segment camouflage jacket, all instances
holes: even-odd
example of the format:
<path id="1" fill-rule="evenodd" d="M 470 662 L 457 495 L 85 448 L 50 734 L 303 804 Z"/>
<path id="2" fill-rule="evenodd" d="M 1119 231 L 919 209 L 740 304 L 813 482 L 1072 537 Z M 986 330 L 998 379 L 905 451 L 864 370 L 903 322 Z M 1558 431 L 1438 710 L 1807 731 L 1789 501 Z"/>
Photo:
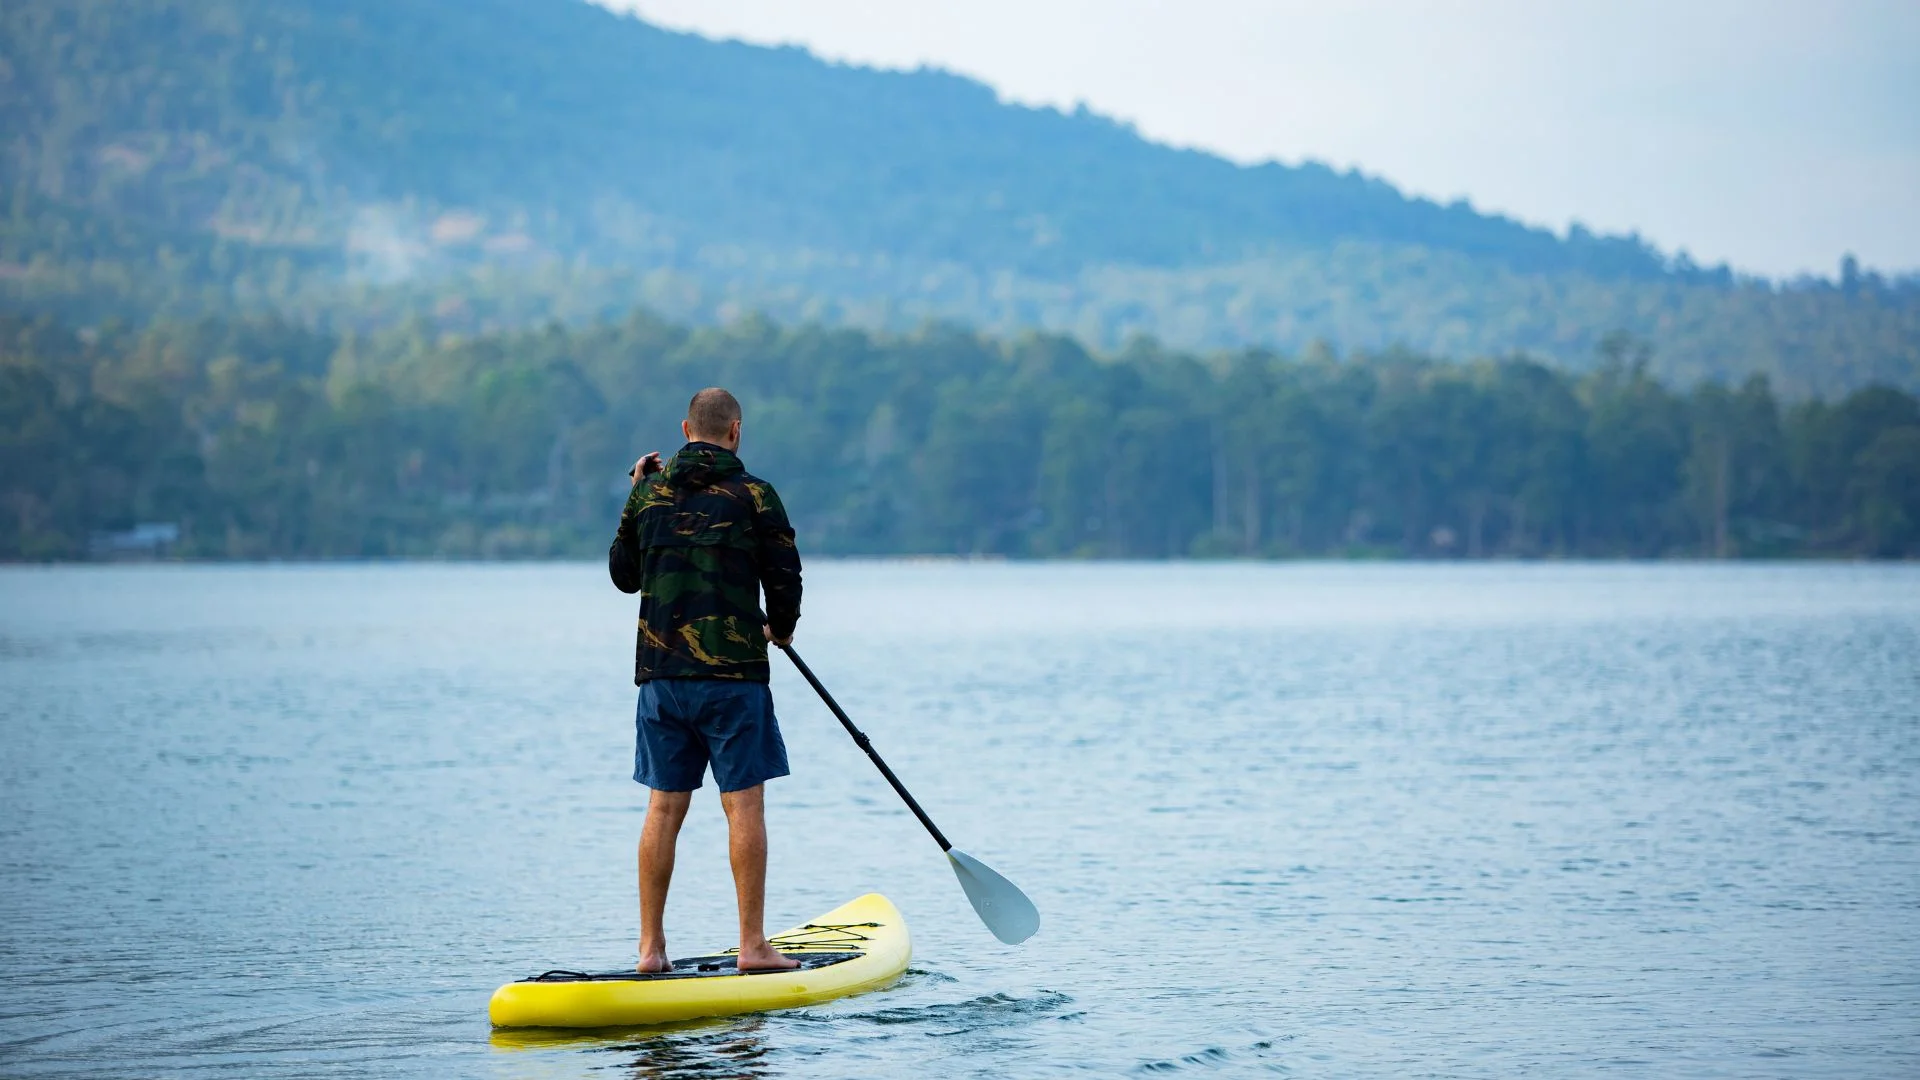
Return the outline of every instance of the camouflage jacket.
<path id="1" fill-rule="evenodd" d="M 609 573 L 620 591 L 641 594 L 635 676 L 636 684 L 655 678 L 714 678 L 764 682 L 770 677 L 763 623 L 779 636 L 790 635 L 798 618 L 802 590 L 801 564 L 787 515 L 771 484 L 749 475 L 733 452 L 709 443 L 689 442 L 661 471 L 634 484 L 609 551 Z M 758 603 L 764 589 L 765 611 Z"/>

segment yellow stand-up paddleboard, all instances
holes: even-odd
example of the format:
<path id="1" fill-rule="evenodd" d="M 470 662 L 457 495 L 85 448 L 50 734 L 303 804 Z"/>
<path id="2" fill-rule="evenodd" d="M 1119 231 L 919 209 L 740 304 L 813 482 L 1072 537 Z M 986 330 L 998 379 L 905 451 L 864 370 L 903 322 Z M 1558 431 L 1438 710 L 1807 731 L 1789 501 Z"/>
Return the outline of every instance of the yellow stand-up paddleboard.
<path id="1" fill-rule="evenodd" d="M 739 973 L 733 952 L 675 960 L 671 971 L 644 975 L 631 971 L 600 974 L 556 970 L 500 987 L 490 1001 L 489 1016 L 496 1027 L 596 1028 L 651 1024 L 797 1007 L 878 989 L 899 978 L 909 963 L 912 945 L 904 920 L 891 902 L 877 893 L 862 896 L 806 924 L 770 938 L 776 950 L 803 963 L 799 970 Z"/>

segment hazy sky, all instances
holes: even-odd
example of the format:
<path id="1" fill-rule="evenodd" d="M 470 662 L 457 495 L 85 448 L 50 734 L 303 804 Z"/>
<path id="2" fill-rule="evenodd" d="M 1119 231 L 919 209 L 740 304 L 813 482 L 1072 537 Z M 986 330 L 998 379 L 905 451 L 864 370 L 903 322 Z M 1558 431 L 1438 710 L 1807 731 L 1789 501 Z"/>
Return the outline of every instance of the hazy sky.
<path id="1" fill-rule="evenodd" d="M 1845 250 L 1882 269 L 1920 269 L 1920 0 L 1455 0 L 952 0 L 605 0 L 663 25 L 763 43 L 800 43 L 826 58 L 887 67 L 939 66 L 981 79 L 1015 102 L 1088 107 L 1133 122 L 1150 138 L 1209 149 L 1240 161 L 1315 159 L 1385 177 L 1405 190 L 1446 201 L 1464 195 L 1477 206 L 1561 229 L 1574 219 L 1609 233 L 1638 230 L 1666 250 L 1685 248 L 1698 260 L 1781 277 L 1807 271 L 1830 275 Z"/>

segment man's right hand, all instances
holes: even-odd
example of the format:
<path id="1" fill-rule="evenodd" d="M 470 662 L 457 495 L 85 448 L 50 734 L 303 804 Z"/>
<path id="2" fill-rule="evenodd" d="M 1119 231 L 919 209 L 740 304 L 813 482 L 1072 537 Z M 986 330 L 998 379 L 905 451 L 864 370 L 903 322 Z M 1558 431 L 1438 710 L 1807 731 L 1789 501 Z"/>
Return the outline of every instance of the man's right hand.
<path id="1" fill-rule="evenodd" d="M 784 647 L 790 644 L 793 639 L 791 631 L 788 636 L 784 638 L 776 638 L 771 630 L 770 626 L 763 625 L 763 633 L 770 644 L 779 647 Z"/>
<path id="2" fill-rule="evenodd" d="M 643 478 L 662 469 L 661 456 L 659 451 L 649 453 L 638 460 L 629 472 L 630 480 L 635 485 Z"/>

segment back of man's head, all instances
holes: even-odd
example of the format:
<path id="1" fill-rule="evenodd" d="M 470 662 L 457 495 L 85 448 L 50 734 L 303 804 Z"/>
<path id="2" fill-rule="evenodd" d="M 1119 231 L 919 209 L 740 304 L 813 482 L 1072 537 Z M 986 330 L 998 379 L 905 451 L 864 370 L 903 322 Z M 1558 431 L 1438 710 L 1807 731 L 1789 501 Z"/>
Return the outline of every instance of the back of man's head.
<path id="1" fill-rule="evenodd" d="M 736 398 L 726 390 L 715 386 L 699 390 L 691 399 L 686 420 L 690 435 L 698 440 L 714 442 L 723 441 L 728 438 L 732 424 L 740 420 L 742 416 L 741 408 Z"/>

